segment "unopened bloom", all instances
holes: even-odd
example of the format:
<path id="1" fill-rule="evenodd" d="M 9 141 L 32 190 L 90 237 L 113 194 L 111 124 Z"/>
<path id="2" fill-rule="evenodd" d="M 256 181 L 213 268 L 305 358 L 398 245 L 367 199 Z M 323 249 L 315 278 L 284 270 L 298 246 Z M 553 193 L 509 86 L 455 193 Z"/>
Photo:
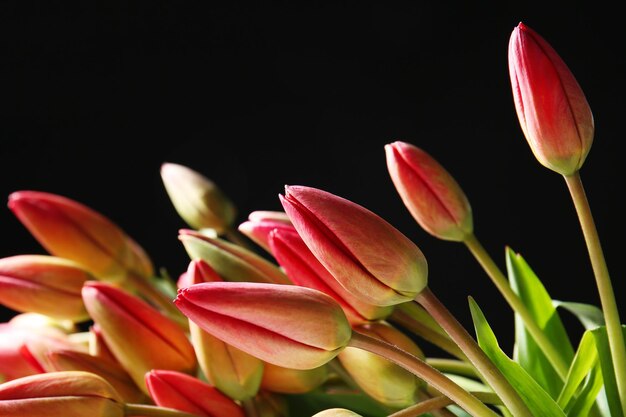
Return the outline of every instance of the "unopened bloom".
<path id="1" fill-rule="evenodd" d="M 270 233 L 269 240 L 271 251 L 278 262 L 283 268 L 288 276 L 294 284 L 318 290 L 331 296 L 340 304 L 351 324 L 362 324 L 368 321 L 383 318 L 391 313 L 393 307 L 380 307 L 362 301 L 344 288 L 316 258 L 306 245 L 295 229 L 277 229 Z"/>
<path id="2" fill-rule="evenodd" d="M 415 403 L 417 391 L 425 386 L 424 382 L 408 371 L 384 358 L 361 349 L 347 347 L 337 356 L 341 363 L 357 384 L 370 396 L 385 405 L 396 408 L 402 408 L 407 407 Z M 417 345 L 403 333 L 395 328 L 383 322 L 378 322 L 356 327 L 356 331 L 396 346 L 403 350 L 423 360 L 424 355 Z"/>
<path id="3" fill-rule="evenodd" d="M 34 312 L 55 318 L 76 321 L 82 321 L 88 318 L 81 296 L 81 288 L 85 281 L 93 279 L 91 275 L 74 262 L 57 257 L 38 255 L 19 255 L 0 259 L 0 303 L 5 305 L 14 310 L 22 312 Z"/>
<path id="4" fill-rule="evenodd" d="M 141 247 L 109 219 L 82 204 L 68 198 L 49 193 L 30 191 L 13 192 L 9 197 L 9 207 L 31 233 L 50 254 L 75 261 L 100 279 L 120 281 L 130 274 L 148 278 L 154 273 L 151 262 Z"/>
<path id="5" fill-rule="evenodd" d="M 309 392 L 321 386 L 329 377 L 328 366 L 324 365 L 313 369 L 301 370 L 286 368 L 267 363 L 264 368 L 263 377 L 261 384 L 261 388 L 272 392 L 287 394 L 300 394 Z"/>
<path id="6" fill-rule="evenodd" d="M 93 320 L 100 328 L 105 342 L 115 357 L 141 389 L 146 390 L 144 377 L 145 373 L 153 369 L 168 369 L 191 373 L 196 367 L 195 353 L 186 335 L 178 325 L 142 300 L 106 283 L 88 282 L 83 288 L 83 298 L 88 311 Z"/>
<path id="7" fill-rule="evenodd" d="M 269 241 L 269 235 L 274 229 L 296 231 L 288 217 L 284 212 L 272 211 L 255 211 L 249 214 L 248 220 L 239 225 L 238 230 L 248 237 L 264 249 L 271 253 L 271 249 Z"/>
<path id="8" fill-rule="evenodd" d="M 110 384 L 100 377 L 96 375 L 84 372 L 53 372 L 20 378 L 0 385 L 0 415 L 4 417 L 48 417 L 52 416 L 75 417 L 91 416 L 96 417 L 124 417 L 124 407 L 123 400 Z"/>
<path id="9" fill-rule="evenodd" d="M 434 236 L 445 240 L 462 241 L 473 232 L 473 223 L 472 212 L 469 202 L 461 188 L 451 175 L 431 156 L 420 148 L 404 142 L 397 141 L 385 146 L 388 171 L 395 186 L 405 205 L 421 227 Z"/>
<path id="10" fill-rule="evenodd" d="M 221 393 L 215 388 L 191 376 L 179 372 L 164 370 L 153 370 L 145 375 L 146 384 L 152 398 L 157 405 L 182 411 L 203 417 L 245 417 L 242 408 L 232 400 Z"/>
<path id="11" fill-rule="evenodd" d="M 198 232 L 184 229 L 180 231 L 179 237 L 191 259 L 201 259 L 205 261 L 226 281 L 246 281 L 285 284 L 290 284 L 289 279 L 278 267 L 252 252 L 240 246 L 231 243 L 219 238 L 213 238 Z"/>
<path id="12" fill-rule="evenodd" d="M 200 283 L 179 291 L 175 303 L 182 312 L 199 326 L 216 337 L 264 361 L 280 366 L 296 369 L 311 369 L 325 364 L 337 355 L 350 341 L 351 328 L 340 306 L 330 297 L 318 291 L 298 286 L 242 282 Z"/>
<path id="13" fill-rule="evenodd" d="M 328 409 L 315 414 L 315 415 L 311 417 L 361 417 L 361 415 L 346 409 L 338 408 L 334 408 L 332 409 Z"/>
<path id="14" fill-rule="evenodd" d="M 344 288 L 365 302 L 376 305 L 385 306 L 402 303 L 411 300 L 427 286 L 427 263 L 420 249 L 398 230 L 377 215 L 357 204 L 335 195 L 318 189 L 300 186 L 286 186 L 285 197 L 281 196 L 281 202 L 299 234 L 314 255 Z"/>
<path id="15" fill-rule="evenodd" d="M 190 319 L 189 325 L 191 340 L 199 365 L 209 382 L 229 397 L 235 400 L 243 401 L 253 397 L 258 393 L 264 368 L 263 361 L 237 348 L 226 343 L 207 332 L 203 330 Z M 222 282 L 221 278 L 203 260 L 192 260 L 184 277 L 178 284 L 180 288 L 206 282 Z"/>
<path id="16" fill-rule="evenodd" d="M 167 192 L 177 212 L 188 225 L 195 229 L 209 228 L 221 233 L 229 229 L 236 217 L 236 207 L 219 188 L 212 181 L 195 171 L 182 165 L 171 163 L 164 163 L 161 168 L 161 176 Z"/>
<path id="17" fill-rule="evenodd" d="M 86 353 L 64 349 L 53 349 L 47 353 L 48 361 L 53 371 L 82 371 L 91 373 L 101 377 L 111 384 L 124 400 L 131 403 L 142 402 L 145 400 L 145 396 L 133 381 L 126 371 L 117 363 L 90 355 Z"/>
<path id="18" fill-rule="evenodd" d="M 0 323 L 0 380 L 10 380 L 42 372 L 41 369 L 35 364 L 25 358 L 21 353 L 26 341 L 33 337 L 32 332 L 27 330 L 16 327 L 8 323 Z"/>
<path id="19" fill-rule="evenodd" d="M 591 111 L 582 89 L 565 63 L 552 46 L 533 30 L 521 22 L 513 31 L 509 43 L 509 70 L 516 111 L 524 134 L 535 156 L 541 164 L 552 170 L 564 175 L 573 174 L 581 168 L 591 147 L 594 134 L 594 123 Z"/>

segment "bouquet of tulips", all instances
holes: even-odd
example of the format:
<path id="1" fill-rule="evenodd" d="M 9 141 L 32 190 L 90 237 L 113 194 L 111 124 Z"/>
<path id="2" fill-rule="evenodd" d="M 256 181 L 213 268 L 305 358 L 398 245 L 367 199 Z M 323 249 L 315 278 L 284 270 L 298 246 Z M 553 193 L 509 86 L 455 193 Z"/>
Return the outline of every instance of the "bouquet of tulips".
<path id="1" fill-rule="evenodd" d="M 381 217 L 354 202 L 322 190 L 303 186 L 287 186 L 280 200 L 284 211 L 253 211 L 242 224 L 236 224 L 237 208 L 214 182 L 186 166 L 165 163 L 160 173 L 173 206 L 190 227 L 180 231 L 179 238 L 190 258 L 189 268 L 174 281 L 164 272 L 157 274 L 142 247 L 105 216 L 67 197 L 41 192 L 19 191 L 9 196 L 9 208 L 51 255 L 19 255 L 0 259 L 0 303 L 20 313 L 0 328 L 0 417 L 281 417 L 407 417 L 419 415 L 493 417 L 626 417 L 626 353 L 623 331 L 607 267 L 579 172 L 591 147 L 594 130 L 592 114 L 579 84 L 552 46 L 521 22 L 513 31 L 509 46 L 509 66 L 515 107 L 525 137 L 540 163 L 564 177 L 580 220 L 602 306 L 554 300 L 521 255 L 506 250 L 506 271 L 501 270 L 474 235 L 471 206 L 457 182 L 433 157 L 413 144 L 398 141 L 385 146 L 388 172 L 404 204 L 421 227 L 438 239 L 464 243 L 515 313 L 516 346 L 511 356 L 502 350 L 478 304 L 470 296 L 469 303 L 474 329 L 465 329 L 428 287 L 426 260 L 417 245 Z M 580 340 L 571 340 L 559 316 L 564 309 L 578 317 L 585 330 Z M 418 345 L 430 344 L 443 351 L 445 357 L 426 357 Z"/>

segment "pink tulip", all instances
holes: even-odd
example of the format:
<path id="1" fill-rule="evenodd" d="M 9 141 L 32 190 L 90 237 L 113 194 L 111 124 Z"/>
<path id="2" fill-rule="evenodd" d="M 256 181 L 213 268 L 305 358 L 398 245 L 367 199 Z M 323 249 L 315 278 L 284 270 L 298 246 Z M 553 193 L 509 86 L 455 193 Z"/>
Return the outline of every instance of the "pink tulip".
<path id="1" fill-rule="evenodd" d="M 388 170 L 395 186 L 405 205 L 421 227 L 434 236 L 445 240 L 462 241 L 473 232 L 473 223 L 471 207 L 463 191 L 454 179 L 437 161 L 424 151 L 413 145 L 398 141 L 385 146 Z"/>
<path id="2" fill-rule="evenodd" d="M 193 284 L 203 282 L 218 282 L 223 281 L 217 272 L 204 261 L 199 259 L 197 260 L 192 260 L 188 266 L 188 270 L 181 274 L 177 282 L 177 287 L 178 289 L 187 287 Z"/>
<path id="3" fill-rule="evenodd" d="M 61 320 L 83 321 L 89 319 L 81 297 L 81 289 L 84 282 L 93 278 L 76 263 L 60 258 L 38 255 L 21 255 L 0 259 L 0 303 L 5 305 L 14 310 L 22 312 L 33 312 L 46 315 Z"/>
<path id="4" fill-rule="evenodd" d="M 75 417 L 91 416 L 96 417 L 124 417 L 124 405 L 122 399 L 112 386 L 99 376 L 84 372 L 54 372 L 21 378 L 0 385 L 0 417 L 48 417 L 52 416 Z"/>
<path id="5" fill-rule="evenodd" d="M 145 375 L 146 384 L 151 396 L 157 405 L 182 411 L 203 417 L 245 417 L 242 408 L 232 400 L 221 393 L 215 388 L 191 376 L 178 372 L 163 370 L 153 370 Z"/>
<path id="6" fill-rule="evenodd" d="M 271 254 L 271 248 L 269 242 L 269 235 L 274 229 L 287 230 L 295 230 L 291 222 L 286 214 L 282 212 L 266 211 L 254 211 L 249 215 L 248 220 L 239 225 L 238 229 L 245 235 Z"/>
<path id="7" fill-rule="evenodd" d="M 318 291 L 298 286 L 240 282 L 201 283 L 181 290 L 174 302 L 182 312 L 204 330 L 227 343 L 264 361 L 283 367 L 297 369 L 310 369 L 318 367 L 326 363 L 336 356 L 349 342 L 351 335 L 350 325 L 339 305 L 330 297 Z"/>
<path id="8" fill-rule="evenodd" d="M 147 278 L 153 274 L 152 264 L 142 248 L 106 217 L 75 201 L 58 195 L 32 191 L 13 192 L 9 197 L 9 207 L 46 250 L 53 255 L 75 261 L 97 277 L 106 280 L 123 280 L 129 273 Z"/>
<path id="9" fill-rule="evenodd" d="M 109 284 L 97 282 L 87 282 L 83 288 L 83 300 L 92 319 L 100 328 L 105 342 L 115 357 L 141 389 L 146 390 L 144 377 L 145 373 L 153 369 L 168 369 L 186 372 L 194 372 L 196 365 L 195 353 L 186 335 L 178 325 L 142 300 L 123 291 Z"/>
<path id="10" fill-rule="evenodd" d="M 280 197 L 284 208 L 305 243 L 320 262 L 344 288 L 367 303 L 382 306 L 388 306 L 412 300 L 427 284 L 427 263 L 420 249 L 399 231 L 377 215 L 357 204 L 327 192 L 313 188 L 300 186 L 287 186 L 285 196 Z"/>
<path id="11" fill-rule="evenodd" d="M 592 144 L 594 133 L 594 123 L 591 111 L 582 89 L 565 63 L 548 42 L 526 25 L 521 23 L 513 30 L 509 44 L 509 68 L 513 94 L 518 117 L 523 132 L 535 156 L 541 164 L 552 170 L 564 175 L 573 174 L 581 168 Z"/>
<path id="12" fill-rule="evenodd" d="M 363 302 L 346 290 L 341 285 L 315 257 L 295 230 L 277 229 L 270 233 L 269 240 L 271 251 L 278 262 L 283 268 L 290 279 L 297 285 L 315 289 L 333 297 L 343 309 L 352 325 L 362 324 L 368 321 L 383 318 L 391 313 L 392 308 L 376 306 Z"/>

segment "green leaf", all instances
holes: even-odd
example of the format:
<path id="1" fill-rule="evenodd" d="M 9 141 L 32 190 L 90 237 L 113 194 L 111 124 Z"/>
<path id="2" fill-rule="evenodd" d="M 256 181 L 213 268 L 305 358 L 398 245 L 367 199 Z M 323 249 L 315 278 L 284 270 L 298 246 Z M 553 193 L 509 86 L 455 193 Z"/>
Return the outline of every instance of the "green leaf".
<path id="1" fill-rule="evenodd" d="M 524 259 L 509 248 L 506 249 L 506 260 L 508 275 L 512 288 L 518 295 L 536 322 L 554 346 L 558 346 L 563 358 L 566 363 L 570 364 L 574 356 L 574 350 L 556 309 L 551 298 L 542 283 Z M 515 313 L 516 346 L 514 358 L 553 398 L 557 398 L 563 386 L 562 380 L 532 336 L 525 328 L 520 316 Z"/>
<path id="2" fill-rule="evenodd" d="M 343 408 L 351 410 L 365 417 L 384 417 L 391 413 L 378 403 L 369 397 L 363 394 L 347 394 L 343 393 L 339 394 L 315 391 L 306 394 L 290 395 L 285 395 L 289 410 L 289 417 L 309 417 L 321 411 L 331 408 Z"/>
<path id="3" fill-rule="evenodd" d="M 603 385 L 603 381 L 596 346 L 596 339 L 592 332 L 589 330 L 584 333 L 573 361 L 569 370 L 567 379 L 557 401 L 560 407 L 567 411 L 568 417 L 586 417 L 593 406 Z"/>
<path id="4" fill-rule="evenodd" d="M 605 325 L 604 315 L 601 309 L 596 306 L 588 304 L 572 302 L 565 302 L 557 300 L 552 300 L 555 307 L 564 309 L 575 315 L 580 321 L 586 330 L 592 330 Z"/>
<path id="5" fill-rule="evenodd" d="M 611 417 L 624 417 L 622 411 L 618 393 L 613 364 L 607 335 L 606 328 L 602 326 L 591 331 L 594 336 L 597 353 L 603 377 L 606 397 Z M 626 329 L 626 326 L 622 326 L 623 334 Z"/>
<path id="6" fill-rule="evenodd" d="M 472 317 L 474 324 L 479 345 L 496 366 L 516 390 L 530 410 L 534 417 L 564 417 L 565 413 L 550 396 L 519 364 L 508 357 L 500 348 L 494 334 L 482 312 L 474 300 L 470 296 L 469 300 Z"/>

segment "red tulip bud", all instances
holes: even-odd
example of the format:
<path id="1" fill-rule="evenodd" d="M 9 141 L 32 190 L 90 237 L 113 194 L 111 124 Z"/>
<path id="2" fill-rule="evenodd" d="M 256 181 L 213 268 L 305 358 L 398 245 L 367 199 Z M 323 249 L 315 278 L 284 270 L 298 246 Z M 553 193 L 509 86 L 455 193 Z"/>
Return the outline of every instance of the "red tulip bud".
<path id="1" fill-rule="evenodd" d="M 29 191 L 13 192 L 9 197 L 9 207 L 19 219 L 48 252 L 56 256 L 72 260 L 80 264 L 97 277 L 108 280 L 120 280 L 130 274 L 146 277 L 153 275 L 153 267 L 148 257 L 140 246 L 107 218 L 80 203 L 64 197 L 48 193 Z"/>
<path id="2" fill-rule="evenodd" d="M 191 376 L 177 372 L 165 370 L 153 370 L 145 375 L 146 384 L 151 396 L 157 405 L 182 411 L 203 417 L 244 417 L 245 415 L 240 407 L 234 401 L 220 393 L 217 389 Z"/>
<path id="3" fill-rule="evenodd" d="M 67 260 L 50 256 L 34 255 L 21 255 L 0 259 L 0 303 L 20 312 L 33 312 L 46 315 L 58 319 L 65 319 L 75 321 L 82 321 L 88 318 L 81 296 L 81 289 L 84 282 L 93 278 L 77 264 Z"/>
<path id="4" fill-rule="evenodd" d="M 318 291 L 298 286 L 270 284 L 222 282 L 197 284 L 185 289 L 179 290 L 175 303 L 182 312 L 199 326 L 219 339 L 267 362 L 280 366 L 296 369 L 310 369 L 318 367 L 326 363 L 336 356 L 349 342 L 351 335 L 350 325 L 338 304 L 330 297 Z"/>
<path id="5" fill-rule="evenodd" d="M 594 123 L 592 114 L 582 89 L 565 63 L 553 48 L 541 36 L 521 22 L 512 32 L 509 45 L 509 69 L 515 105 L 522 130 L 535 156 L 541 164 L 552 170 L 564 175 L 573 174 L 581 168 L 591 147 L 594 134 Z"/>
<path id="6" fill-rule="evenodd" d="M 140 299 L 106 283 L 88 282 L 83 288 L 83 298 L 89 314 L 100 328 L 106 344 L 119 362 L 131 376 L 137 385 L 146 391 L 144 376 L 147 371 L 159 368 L 190 372 L 194 370 L 196 365 L 195 353 L 186 335 L 178 325 Z"/>
<path id="7" fill-rule="evenodd" d="M 255 211 L 250 214 L 248 220 L 239 225 L 238 229 L 245 235 L 267 251 L 271 253 L 271 248 L 269 242 L 269 234 L 275 229 L 286 230 L 284 229 L 296 231 L 291 222 L 286 214 L 282 212 L 266 211 Z"/>
<path id="8" fill-rule="evenodd" d="M 75 417 L 91 416 L 96 417 L 124 417 L 124 405 L 122 399 L 112 386 L 99 376 L 84 372 L 54 372 L 21 378 L 0 385 L 0 417 L 48 417 L 52 416 Z"/>
<path id="9" fill-rule="evenodd" d="M 282 204 L 298 232 L 310 250 L 322 264 L 344 288 L 367 303 L 383 306 L 393 305 L 411 300 L 427 286 L 427 266 L 425 258 L 417 246 L 399 231 L 377 215 L 357 204 L 327 192 L 313 188 L 300 186 L 288 186 L 284 197 L 280 196 Z"/>
<path id="10" fill-rule="evenodd" d="M 434 236 L 445 240 L 462 241 L 473 232 L 473 223 L 471 207 L 463 191 L 454 179 L 437 161 L 424 151 L 410 144 L 398 141 L 385 146 L 388 170 L 395 186 L 405 205 L 421 227 Z"/>
<path id="11" fill-rule="evenodd" d="M 315 289 L 331 296 L 340 304 L 351 324 L 362 324 L 368 321 L 385 317 L 391 313 L 393 307 L 381 307 L 363 302 L 345 289 L 326 269 L 311 252 L 295 230 L 278 229 L 271 232 L 269 238 L 271 250 L 278 262 L 284 269 L 290 279 L 297 285 Z"/>

